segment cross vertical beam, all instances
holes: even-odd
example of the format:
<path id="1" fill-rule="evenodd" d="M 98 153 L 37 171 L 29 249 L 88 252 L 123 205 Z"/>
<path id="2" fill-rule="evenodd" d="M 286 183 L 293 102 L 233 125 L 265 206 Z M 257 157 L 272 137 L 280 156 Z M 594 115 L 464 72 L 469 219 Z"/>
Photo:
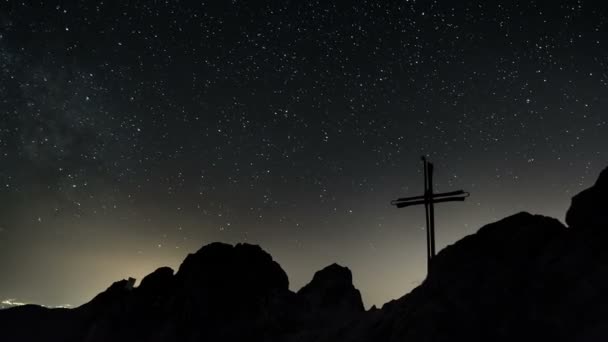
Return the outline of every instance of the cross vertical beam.
<path id="1" fill-rule="evenodd" d="M 429 166 L 427 167 L 428 173 L 427 177 L 428 179 L 428 185 L 427 185 L 429 209 L 429 221 L 430 241 L 431 247 L 430 257 L 431 261 L 436 255 L 435 250 L 435 235 L 434 212 L 434 203 L 433 198 L 434 194 L 433 189 L 433 177 L 434 165 L 425 160 Z"/>
<path id="2" fill-rule="evenodd" d="M 433 164 L 427 161 L 426 157 L 422 157 L 424 172 L 424 194 L 420 196 L 401 198 L 391 201 L 391 205 L 394 205 L 398 208 L 402 208 L 415 205 L 424 204 L 425 208 L 426 227 L 427 259 L 427 272 L 430 271 L 432 260 L 436 256 L 434 213 L 434 204 L 439 203 L 455 201 L 464 201 L 470 194 L 462 190 L 442 193 L 434 193 L 433 186 L 433 174 L 434 168 Z"/>
<path id="3" fill-rule="evenodd" d="M 430 200 L 428 186 L 429 182 L 428 175 L 428 168 L 429 166 L 425 156 L 423 156 L 422 159 L 423 163 L 424 179 L 424 200 L 425 212 L 426 224 L 427 230 L 426 228 L 426 233 L 427 241 L 426 239 L 427 249 L 427 273 L 430 272 L 430 266 L 432 257 L 431 256 L 431 238 L 432 240 L 431 233 L 429 227 L 431 226 L 430 217 L 430 208 L 429 204 Z"/>

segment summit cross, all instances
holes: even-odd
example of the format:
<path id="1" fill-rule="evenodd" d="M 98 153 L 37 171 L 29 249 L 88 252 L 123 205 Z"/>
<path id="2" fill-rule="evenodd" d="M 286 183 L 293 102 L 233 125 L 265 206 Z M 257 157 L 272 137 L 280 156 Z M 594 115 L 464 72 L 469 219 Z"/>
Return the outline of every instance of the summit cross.
<path id="1" fill-rule="evenodd" d="M 424 194 L 420 196 L 409 197 L 401 198 L 391 201 L 391 205 L 401 208 L 417 205 L 425 205 L 426 222 L 427 252 L 427 272 L 430 271 L 431 263 L 435 255 L 435 238 L 434 215 L 434 204 L 439 203 L 457 201 L 464 201 L 470 194 L 463 190 L 441 193 L 433 193 L 433 164 L 427 161 L 426 157 L 423 156 L 422 159 L 424 167 Z"/>

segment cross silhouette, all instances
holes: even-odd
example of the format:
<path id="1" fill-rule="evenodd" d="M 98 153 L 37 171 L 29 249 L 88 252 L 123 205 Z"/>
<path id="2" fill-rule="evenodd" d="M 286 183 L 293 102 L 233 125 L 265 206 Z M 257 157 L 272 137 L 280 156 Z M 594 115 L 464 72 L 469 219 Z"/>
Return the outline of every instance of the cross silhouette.
<path id="1" fill-rule="evenodd" d="M 433 164 L 427 161 L 426 157 L 423 156 L 422 159 L 424 167 L 424 195 L 411 197 L 401 198 L 391 201 L 391 205 L 401 208 L 424 204 L 426 216 L 427 254 L 427 272 L 430 270 L 431 262 L 435 255 L 435 240 L 434 217 L 434 204 L 439 203 L 455 201 L 464 201 L 470 194 L 462 190 L 435 194 L 433 191 Z"/>

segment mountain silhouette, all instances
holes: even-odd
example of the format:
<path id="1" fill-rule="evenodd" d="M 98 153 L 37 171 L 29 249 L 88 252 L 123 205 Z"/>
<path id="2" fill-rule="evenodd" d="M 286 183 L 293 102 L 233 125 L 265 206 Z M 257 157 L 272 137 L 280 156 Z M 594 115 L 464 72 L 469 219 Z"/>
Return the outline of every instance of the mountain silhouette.
<path id="1" fill-rule="evenodd" d="M 552 218 L 522 212 L 486 226 L 437 253 L 424 282 L 410 293 L 377 309 L 365 311 L 359 291 L 352 285 L 352 274 L 348 268 L 333 264 L 316 273 L 310 283 L 295 293 L 289 290 L 287 275 L 268 253 L 254 245 L 213 243 L 188 256 L 176 272 L 165 266 L 146 276 L 136 288 L 132 279 L 118 281 L 88 303 L 74 309 L 51 309 L 30 305 L 0 310 L 0 337 L 7 341 L 306 341 L 539 341 L 601 341 L 608 336 L 608 168 L 602 172 L 594 186 L 574 196 L 566 217 L 567 226 Z"/>

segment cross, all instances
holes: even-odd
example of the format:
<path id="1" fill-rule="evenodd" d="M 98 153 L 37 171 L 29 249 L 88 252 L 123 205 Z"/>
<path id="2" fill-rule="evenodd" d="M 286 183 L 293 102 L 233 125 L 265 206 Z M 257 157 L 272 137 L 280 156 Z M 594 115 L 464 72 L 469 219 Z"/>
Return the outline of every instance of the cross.
<path id="1" fill-rule="evenodd" d="M 462 190 L 442 193 L 433 193 L 433 164 L 427 161 L 426 157 L 423 156 L 422 159 L 424 167 L 424 195 L 411 197 L 401 198 L 391 201 L 391 205 L 401 208 L 416 205 L 424 204 L 426 216 L 427 254 L 427 272 L 430 270 L 431 262 L 435 255 L 435 240 L 434 217 L 434 204 L 439 203 L 455 201 L 464 201 L 470 194 Z"/>

